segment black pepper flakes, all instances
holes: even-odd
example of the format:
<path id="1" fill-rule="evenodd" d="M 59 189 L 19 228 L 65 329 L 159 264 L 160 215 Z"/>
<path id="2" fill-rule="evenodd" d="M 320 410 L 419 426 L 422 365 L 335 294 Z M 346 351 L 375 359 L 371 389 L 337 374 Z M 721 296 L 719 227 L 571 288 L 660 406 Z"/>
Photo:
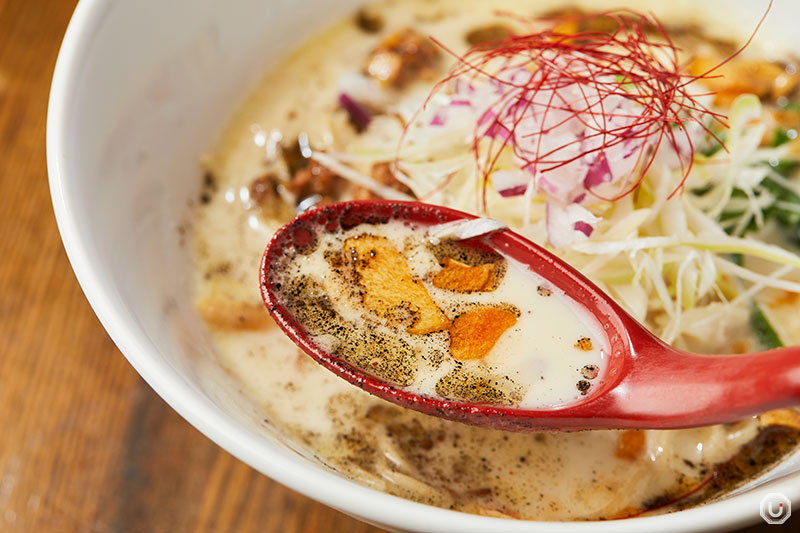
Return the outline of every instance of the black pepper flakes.
<path id="1" fill-rule="evenodd" d="M 543 297 L 547 297 L 552 296 L 553 292 L 551 288 L 541 285 L 537 287 L 537 291 L 539 295 Z"/>

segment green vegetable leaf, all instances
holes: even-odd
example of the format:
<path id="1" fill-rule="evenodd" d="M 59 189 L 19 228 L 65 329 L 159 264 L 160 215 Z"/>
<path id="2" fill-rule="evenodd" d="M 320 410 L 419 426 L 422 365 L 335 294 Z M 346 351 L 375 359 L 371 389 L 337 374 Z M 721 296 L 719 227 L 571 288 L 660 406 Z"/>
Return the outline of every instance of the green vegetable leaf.
<path id="1" fill-rule="evenodd" d="M 782 145 L 790 141 L 791 137 L 790 138 L 786 129 L 780 128 L 775 133 L 775 135 L 771 143 L 772 147 L 777 147 Z"/>
<path id="2" fill-rule="evenodd" d="M 753 302 L 750 318 L 750 325 L 755 335 L 760 348 L 763 350 L 777 348 L 784 346 L 779 336 L 765 315 L 762 309 L 757 303 Z"/>

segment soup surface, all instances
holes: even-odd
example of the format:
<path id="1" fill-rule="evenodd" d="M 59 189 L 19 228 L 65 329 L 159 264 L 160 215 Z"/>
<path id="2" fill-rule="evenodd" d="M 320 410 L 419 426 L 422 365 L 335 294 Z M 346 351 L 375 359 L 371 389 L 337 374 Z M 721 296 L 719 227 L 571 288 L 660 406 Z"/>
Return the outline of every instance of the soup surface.
<path id="1" fill-rule="evenodd" d="M 240 109 L 204 162 L 206 172 L 192 222 L 197 309 L 208 325 L 220 364 L 296 450 L 367 486 L 424 503 L 473 513 L 536 520 L 612 519 L 679 508 L 709 500 L 763 471 L 797 447 L 799 420 L 795 410 L 782 410 L 733 424 L 673 431 L 606 431 L 518 434 L 481 429 L 422 415 L 376 399 L 319 367 L 276 328 L 261 303 L 257 277 L 261 255 L 270 236 L 300 210 L 320 202 L 369 197 L 416 199 L 489 215 L 553 250 L 604 289 L 660 337 L 679 348 L 708 353 L 733 353 L 800 341 L 796 243 L 800 183 L 795 172 L 800 109 L 793 57 L 766 57 L 753 45 L 719 72 L 723 77 L 696 80 L 698 101 L 713 114 L 681 113 L 668 128 L 693 141 L 668 140 L 646 171 L 630 162 L 625 153 L 654 153 L 650 135 L 618 134 L 646 112 L 628 97 L 639 87 L 625 76 L 607 75 L 586 94 L 568 69 L 569 83 L 539 92 L 534 107 L 559 97 L 561 113 L 576 90 L 587 97 L 560 120 L 524 115 L 527 131 L 509 129 L 509 107 L 488 115 L 485 98 L 515 97 L 504 89 L 515 75 L 534 82 L 547 70 L 524 67 L 499 75 L 499 85 L 461 73 L 439 88 L 420 112 L 437 80 L 446 79 L 470 47 L 508 52 L 508 38 L 554 28 L 558 35 L 613 35 L 622 19 L 582 15 L 562 3 L 533 1 L 411 1 L 376 4 L 320 33 L 273 68 Z M 304 263 L 286 271 L 287 281 L 306 275 L 326 284 L 325 249 L 341 250 L 344 240 L 368 235 L 387 239 L 407 258 L 413 279 L 420 281 L 451 323 L 461 314 L 452 308 L 503 304 L 516 319 L 487 355 L 468 363 L 478 368 L 514 368 L 514 401 L 537 406 L 574 399 L 579 375 L 587 365 L 603 369 L 602 340 L 586 352 L 573 347 L 581 338 L 598 339 L 591 322 L 556 319 L 576 316 L 562 295 L 543 296 L 535 289 L 543 284 L 507 261 L 499 261 L 494 291 L 455 292 L 435 287 L 431 276 L 448 267 L 443 256 L 419 242 L 407 247 L 402 232 L 386 228 L 334 236 Z M 711 36 L 688 15 L 662 3 L 657 5 L 684 69 L 698 77 L 733 54 L 747 35 Z M 411 320 L 393 329 L 415 354 L 452 351 L 444 332 L 410 335 Z M 353 319 L 376 313 L 343 295 L 331 299 L 340 316 Z M 547 367 L 550 340 L 566 343 L 576 357 L 563 366 Z M 614 103 L 616 128 L 606 128 L 606 137 L 586 136 L 607 111 L 601 102 Z M 431 394 L 442 375 L 430 372 L 431 379 L 412 379 L 404 385 Z M 563 165 L 543 154 L 578 145 L 574 163 Z M 660 43 L 664 38 L 649 21 L 640 33 Z M 549 306 L 547 321 L 527 320 L 543 305 Z M 537 330 L 539 343 L 524 342 L 523 331 Z M 528 19 L 553 8 L 556 19 Z M 615 83 L 615 100 L 600 92 Z M 714 120 L 713 112 L 729 116 L 724 125 Z M 606 139 L 599 145 L 586 145 L 585 138 Z M 339 343 L 322 331 L 319 342 Z M 588 37 L 561 41 L 581 46 Z M 346 292 L 346 285 L 328 285 L 329 290 Z M 748 32 L 758 21 L 741 21 Z M 656 3 L 635 3 L 644 11 Z"/>

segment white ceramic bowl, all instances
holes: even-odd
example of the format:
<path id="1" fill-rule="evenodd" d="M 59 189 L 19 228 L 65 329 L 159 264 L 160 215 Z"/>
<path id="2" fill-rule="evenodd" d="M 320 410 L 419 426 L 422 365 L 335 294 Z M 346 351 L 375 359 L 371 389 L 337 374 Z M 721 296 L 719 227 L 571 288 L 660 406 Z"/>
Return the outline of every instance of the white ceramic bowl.
<path id="1" fill-rule="evenodd" d="M 214 364 L 213 349 L 188 298 L 188 253 L 180 244 L 178 225 L 185 219 L 188 198 L 197 196 L 200 178 L 198 156 L 211 146 L 228 117 L 253 83 L 279 55 L 329 22 L 351 10 L 358 1 L 218 0 L 81 0 L 69 27 L 56 66 L 49 105 L 47 148 L 52 199 L 65 247 L 85 294 L 113 340 L 144 379 L 187 420 L 226 450 L 279 482 L 346 513 L 387 529 L 436 532 L 545 531 L 706 531 L 731 528 L 758 520 L 759 502 L 767 492 L 780 492 L 800 504 L 799 461 L 788 461 L 770 475 L 766 484 L 702 507 L 667 515 L 610 522 L 559 523 L 514 521 L 470 515 L 417 504 L 360 486 L 330 471 L 280 442 L 229 380 Z M 800 5 L 792 0 L 777 0 L 764 33 L 771 36 L 790 35 L 791 23 L 800 16 Z M 752 21 L 765 3 L 743 0 L 706 1 L 708 12 L 725 13 L 750 10 Z"/>

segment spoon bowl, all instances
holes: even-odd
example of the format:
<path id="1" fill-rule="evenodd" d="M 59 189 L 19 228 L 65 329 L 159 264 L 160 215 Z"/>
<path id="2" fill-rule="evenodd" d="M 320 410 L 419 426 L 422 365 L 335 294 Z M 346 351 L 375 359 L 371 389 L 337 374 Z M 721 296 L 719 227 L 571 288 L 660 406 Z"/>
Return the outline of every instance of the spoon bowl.
<path id="1" fill-rule="evenodd" d="M 260 269 L 260 284 L 265 305 L 282 330 L 307 354 L 340 377 L 374 395 L 404 407 L 439 417 L 488 428 L 522 432 L 529 431 L 631 428 L 648 429 L 681 428 L 731 422 L 772 409 L 795 405 L 800 402 L 800 348 L 791 347 L 750 354 L 726 355 L 702 355 L 679 351 L 664 343 L 627 313 L 606 294 L 576 270 L 546 250 L 509 229 L 502 229 L 459 241 L 462 245 L 496 252 L 521 263 L 559 289 L 594 316 L 602 325 L 609 349 L 607 367 L 588 394 L 568 403 L 535 409 L 458 401 L 416 394 L 382 380 L 326 351 L 315 342 L 279 298 L 273 268 L 287 251 L 308 246 L 318 233 L 346 230 L 362 224 L 377 225 L 399 220 L 423 227 L 478 218 L 473 215 L 443 207 L 415 202 L 364 200 L 338 203 L 315 208 L 299 215 L 276 233 L 265 250 Z"/>

